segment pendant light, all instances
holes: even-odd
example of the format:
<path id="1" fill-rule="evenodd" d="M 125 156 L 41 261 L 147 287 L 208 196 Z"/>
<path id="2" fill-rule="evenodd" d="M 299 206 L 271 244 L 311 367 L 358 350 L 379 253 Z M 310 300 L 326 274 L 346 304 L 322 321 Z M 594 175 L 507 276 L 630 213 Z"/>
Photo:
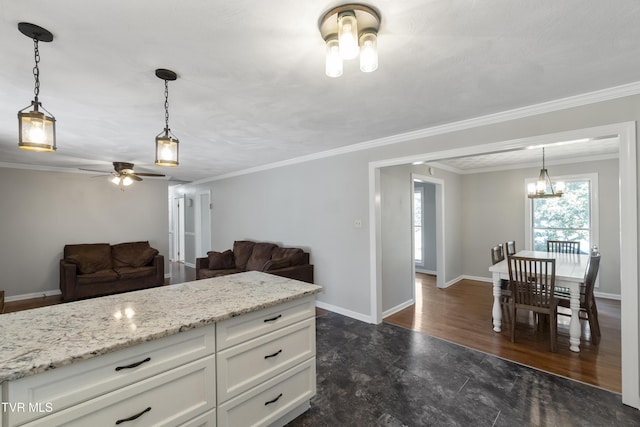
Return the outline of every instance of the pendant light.
<path id="1" fill-rule="evenodd" d="M 52 33 L 45 29 L 33 24 L 22 22 L 18 24 L 19 32 L 32 39 L 34 43 L 34 49 L 35 65 L 33 69 L 33 74 L 35 79 L 34 98 L 30 106 L 26 107 L 18 112 L 19 128 L 19 139 L 18 144 L 19 148 L 27 150 L 43 152 L 52 152 L 56 150 L 55 118 L 42 105 L 39 101 L 39 91 L 40 87 L 39 72 L 39 67 L 40 57 L 38 45 L 40 41 L 45 42 L 50 42 L 54 39 Z M 25 111 L 31 108 L 31 111 Z"/>
<path id="2" fill-rule="evenodd" d="M 545 165 L 544 148 L 543 146 L 543 161 L 538 180 L 534 183 L 528 184 L 528 198 L 541 198 L 560 197 L 563 195 L 565 187 L 564 182 L 560 181 L 555 184 L 555 189 Z M 551 191 L 547 192 L 547 187 Z"/>
<path id="3" fill-rule="evenodd" d="M 179 141 L 171 132 L 169 126 L 168 97 L 168 81 L 173 81 L 177 79 L 177 74 L 171 70 L 163 69 L 157 69 L 155 72 L 156 76 L 164 81 L 165 85 L 165 101 L 164 105 L 165 109 L 165 128 L 156 138 L 156 151 L 155 164 L 159 166 L 169 166 L 173 167 L 178 166 L 178 147 Z"/>

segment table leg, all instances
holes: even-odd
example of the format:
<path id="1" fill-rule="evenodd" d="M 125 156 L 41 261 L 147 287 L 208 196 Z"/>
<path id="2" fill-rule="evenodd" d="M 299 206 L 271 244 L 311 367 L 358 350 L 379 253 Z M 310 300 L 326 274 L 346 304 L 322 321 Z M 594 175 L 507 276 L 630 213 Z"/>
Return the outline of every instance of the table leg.
<path id="1" fill-rule="evenodd" d="M 580 301 L 579 286 L 572 286 L 570 290 L 570 307 L 571 311 L 570 330 L 570 350 L 574 352 L 580 352 L 579 344 L 580 346 L 581 327 L 579 317 Z"/>
<path id="2" fill-rule="evenodd" d="M 501 293 L 502 295 L 501 286 L 501 281 L 499 275 L 494 273 L 493 276 L 493 295 L 494 299 L 492 311 L 493 321 L 493 330 L 496 332 L 501 332 L 502 315 L 501 304 Z"/>

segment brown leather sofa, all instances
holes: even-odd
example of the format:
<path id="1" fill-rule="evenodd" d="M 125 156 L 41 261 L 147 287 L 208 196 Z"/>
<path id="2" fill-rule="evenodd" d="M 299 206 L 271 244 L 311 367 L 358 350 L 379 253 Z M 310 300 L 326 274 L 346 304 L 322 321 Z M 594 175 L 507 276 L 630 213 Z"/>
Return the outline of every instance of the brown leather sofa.
<path id="1" fill-rule="evenodd" d="M 64 258 L 60 260 L 60 287 L 64 301 L 70 301 L 160 286 L 164 284 L 164 257 L 155 249 L 150 246 L 148 240 L 138 242 L 129 242 L 112 245 L 107 243 L 79 244 L 65 245 L 64 250 Z"/>
<path id="2" fill-rule="evenodd" d="M 272 243 L 248 241 L 234 241 L 233 250 L 227 250 L 223 252 L 209 251 L 206 257 L 196 259 L 196 280 L 255 270 L 307 282 L 313 284 L 313 267 L 310 263 L 310 254 L 299 248 L 284 248 Z"/>

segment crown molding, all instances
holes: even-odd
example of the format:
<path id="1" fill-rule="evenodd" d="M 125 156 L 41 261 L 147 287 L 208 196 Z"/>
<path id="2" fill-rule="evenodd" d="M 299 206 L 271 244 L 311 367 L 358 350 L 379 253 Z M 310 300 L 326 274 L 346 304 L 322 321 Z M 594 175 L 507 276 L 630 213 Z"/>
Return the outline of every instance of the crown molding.
<path id="1" fill-rule="evenodd" d="M 246 169 L 196 181 L 191 184 L 198 184 L 220 180 L 306 162 L 385 146 L 477 127 L 499 123 L 596 103 L 640 94 L 640 81 L 631 83 L 537 104 L 478 117 L 399 134 L 346 146 L 338 148 L 252 168 Z"/>

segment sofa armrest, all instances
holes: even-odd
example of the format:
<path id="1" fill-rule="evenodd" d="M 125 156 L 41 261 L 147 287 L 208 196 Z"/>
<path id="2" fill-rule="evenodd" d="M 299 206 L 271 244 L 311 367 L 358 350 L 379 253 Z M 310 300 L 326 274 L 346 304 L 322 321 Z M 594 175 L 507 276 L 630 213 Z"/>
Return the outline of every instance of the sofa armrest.
<path id="1" fill-rule="evenodd" d="M 305 264 L 303 265 L 299 265 L 287 267 L 279 269 L 264 271 L 267 273 L 289 278 L 310 283 L 314 283 L 314 266 L 311 264 Z"/>
<path id="2" fill-rule="evenodd" d="M 77 285 L 77 267 L 75 264 L 67 262 L 63 259 L 60 259 L 60 288 L 62 295 L 63 300 L 65 301 L 74 299 L 75 289 Z"/>
<path id="3" fill-rule="evenodd" d="M 199 273 L 201 269 L 208 269 L 209 265 L 209 261 L 207 256 L 202 258 L 196 258 L 196 280 L 200 277 Z"/>
<path id="4" fill-rule="evenodd" d="M 152 265 L 155 267 L 156 281 L 157 284 L 160 285 L 164 284 L 164 256 L 160 254 L 159 254 L 154 257 L 152 261 Z"/>

